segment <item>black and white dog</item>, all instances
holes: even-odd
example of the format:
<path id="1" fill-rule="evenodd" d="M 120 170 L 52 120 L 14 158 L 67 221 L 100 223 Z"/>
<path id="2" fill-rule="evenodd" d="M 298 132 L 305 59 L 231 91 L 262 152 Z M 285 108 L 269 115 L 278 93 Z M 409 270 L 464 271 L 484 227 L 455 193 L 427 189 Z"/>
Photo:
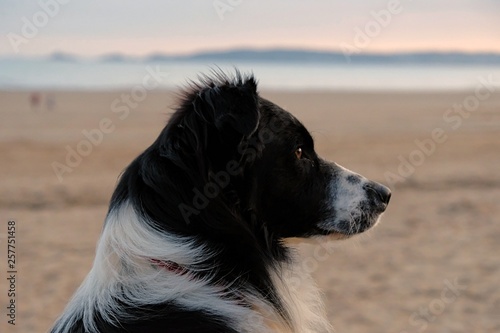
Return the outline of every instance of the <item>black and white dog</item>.
<path id="1" fill-rule="evenodd" d="M 51 332 L 166 332 L 170 333 L 275 332 L 331 332 L 318 291 L 310 277 L 297 266 L 294 251 L 285 243 L 288 238 L 326 237 L 345 238 L 360 233 L 374 226 L 387 205 L 391 195 L 389 189 L 335 164 L 321 159 L 314 150 L 313 139 L 304 126 L 288 112 L 258 95 L 255 78 L 237 73 L 232 78 L 218 72 L 209 77 L 203 77 L 183 94 L 180 105 L 154 143 L 132 162 L 122 175 L 112 198 L 92 269 Z"/>

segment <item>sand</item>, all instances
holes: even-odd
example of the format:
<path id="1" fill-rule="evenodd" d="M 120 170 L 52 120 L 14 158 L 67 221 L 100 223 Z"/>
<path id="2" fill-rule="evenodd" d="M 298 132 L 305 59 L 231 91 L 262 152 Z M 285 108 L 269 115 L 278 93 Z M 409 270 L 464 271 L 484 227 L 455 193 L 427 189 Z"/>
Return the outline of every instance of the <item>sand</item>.
<path id="1" fill-rule="evenodd" d="M 494 94 L 462 114 L 453 113 L 452 105 L 473 102 L 473 92 L 447 93 L 355 92 L 261 92 L 264 96 L 285 107 L 305 123 L 315 137 L 317 151 L 324 157 L 392 187 L 393 197 L 381 223 L 369 233 L 350 240 L 326 244 L 318 243 L 301 247 L 305 267 L 310 270 L 323 290 L 329 318 L 338 332 L 499 332 L 500 325 L 500 94 Z M 43 100 L 39 107 L 31 108 L 28 92 L 0 92 L 0 222 L 1 231 L 0 268 L 2 275 L 0 289 L 0 332 L 43 332 L 48 330 L 90 268 L 109 199 L 119 174 L 130 161 L 153 141 L 168 119 L 173 103 L 172 94 L 167 92 L 150 92 L 145 100 L 126 111 L 113 112 L 113 106 L 125 106 L 120 100 L 122 92 L 51 92 L 56 104 L 49 111 Z M 16 221 L 16 302 L 16 327 L 7 324 L 6 309 L 8 303 L 6 277 L 7 266 L 6 249 L 7 222 L 10 218 Z M 76 149 L 78 145 L 88 152 L 58 179 L 53 169 L 54 161 L 64 165 L 68 149 Z M 90 131 L 100 127 L 108 132 L 94 137 L 95 145 L 85 145 L 83 130 Z"/>

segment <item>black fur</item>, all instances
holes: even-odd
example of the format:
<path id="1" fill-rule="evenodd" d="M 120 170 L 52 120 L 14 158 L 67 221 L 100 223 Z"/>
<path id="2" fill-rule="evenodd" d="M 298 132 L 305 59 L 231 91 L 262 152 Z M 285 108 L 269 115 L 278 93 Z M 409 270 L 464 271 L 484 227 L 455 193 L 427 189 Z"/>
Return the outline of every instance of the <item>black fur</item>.
<path id="1" fill-rule="evenodd" d="M 110 210 L 127 200 L 158 229 L 173 235 L 194 237 L 196 241 L 214 250 L 219 255 L 202 263 L 204 267 L 218 267 L 208 272 L 219 284 L 231 286 L 226 297 L 238 298 L 241 290 L 252 289 L 270 302 L 286 321 L 291 319 L 272 283 L 268 268 L 290 260 L 290 254 L 281 241 L 287 237 L 303 237 L 331 233 L 318 227 L 320 221 L 333 218 L 331 208 L 327 206 L 328 185 L 336 175 L 335 166 L 320 159 L 315 152 L 312 137 L 301 123 L 290 114 L 271 102 L 259 96 L 255 79 L 251 76 L 243 76 L 237 73 L 233 79 L 217 72 L 212 78 L 204 77 L 182 94 L 180 104 L 155 142 L 131 163 L 122 175 L 111 200 Z M 121 327 L 115 327 L 97 318 L 102 332 L 234 332 L 222 319 L 204 312 L 180 308 L 172 303 L 125 309 L 129 316 L 121 319 Z M 302 157 L 298 159 L 295 153 L 298 148 L 302 148 Z M 73 332 L 82 332 L 82 327 L 76 323 Z M 201 279 L 205 271 L 193 269 Z"/>

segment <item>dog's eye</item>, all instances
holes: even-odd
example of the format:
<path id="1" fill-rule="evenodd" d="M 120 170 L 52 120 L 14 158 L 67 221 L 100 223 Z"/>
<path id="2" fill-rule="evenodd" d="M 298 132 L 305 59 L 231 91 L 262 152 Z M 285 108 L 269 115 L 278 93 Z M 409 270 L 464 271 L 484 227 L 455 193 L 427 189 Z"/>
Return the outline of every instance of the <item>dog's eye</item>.
<path id="1" fill-rule="evenodd" d="M 298 148 L 295 150 L 295 154 L 297 158 L 298 159 L 302 159 L 302 148 Z"/>

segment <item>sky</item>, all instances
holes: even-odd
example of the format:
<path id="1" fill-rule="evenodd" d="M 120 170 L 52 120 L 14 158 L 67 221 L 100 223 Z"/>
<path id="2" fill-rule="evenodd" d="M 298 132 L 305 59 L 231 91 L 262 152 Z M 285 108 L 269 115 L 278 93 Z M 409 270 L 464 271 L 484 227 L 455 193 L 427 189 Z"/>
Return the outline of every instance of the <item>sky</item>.
<path id="1" fill-rule="evenodd" d="M 171 0 L 167 1 L 151 0 L 40 0 L 36 1 L 18 0 L 0 0 L 0 56 L 35 56 L 61 52 L 86 56 L 96 56 L 113 53 L 121 53 L 134 56 L 143 56 L 155 53 L 182 54 L 199 51 L 238 48 L 294 48 L 345 51 L 352 53 L 434 51 L 500 52 L 500 0 L 352 0 L 348 1 L 320 0 Z"/>

